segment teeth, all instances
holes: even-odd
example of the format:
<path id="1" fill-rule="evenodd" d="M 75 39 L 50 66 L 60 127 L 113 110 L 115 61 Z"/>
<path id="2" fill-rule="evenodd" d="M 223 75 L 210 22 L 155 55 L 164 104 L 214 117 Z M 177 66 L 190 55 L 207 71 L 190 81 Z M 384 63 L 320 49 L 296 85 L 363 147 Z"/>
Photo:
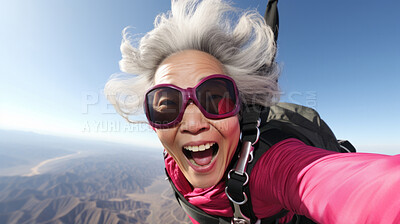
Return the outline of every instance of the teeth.
<path id="1" fill-rule="evenodd" d="M 216 143 L 206 143 L 206 144 L 195 146 L 186 146 L 183 148 L 189 151 L 195 152 L 200 151 L 204 151 L 208 149 L 213 145 Z"/>

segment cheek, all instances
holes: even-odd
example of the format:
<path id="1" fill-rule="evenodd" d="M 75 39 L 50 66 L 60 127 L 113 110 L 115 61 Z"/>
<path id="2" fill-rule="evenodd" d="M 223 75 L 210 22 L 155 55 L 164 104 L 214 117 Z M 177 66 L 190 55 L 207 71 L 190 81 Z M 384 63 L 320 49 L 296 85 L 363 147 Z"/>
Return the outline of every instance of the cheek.
<path id="1" fill-rule="evenodd" d="M 240 126 L 238 116 L 234 116 L 234 117 L 227 118 L 222 120 L 215 125 L 220 133 L 226 138 L 232 141 L 233 141 L 237 138 L 238 141 L 238 137 L 240 134 Z"/>
<path id="2" fill-rule="evenodd" d="M 234 116 L 236 117 L 232 117 L 222 120 L 220 120 L 217 125 L 216 123 L 215 125 L 222 138 L 222 142 L 224 146 L 224 150 L 222 151 L 225 156 L 225 162 L 228 164 L 236 150 L 240 135 L 240 126 L 238 116 Z"/>
<path id="3" fill-rule="evenodd" d="M 223 120 L 223 122 L 221 119 L 221 124 L 219 124 L 219 132 L 222 136 L 222 146 L 223 146 L 221 151 L 222 155 L 221 159 L 223 160 L 221 164 L 221 170 L 226 170 L 237 148 L 237 145 L 239 141 L 240 133 L 240 126 L 238 116 L 234 116 L 236 117 L 231 117 Z M 220 174 L 223 175 L 223 173 Z"/>

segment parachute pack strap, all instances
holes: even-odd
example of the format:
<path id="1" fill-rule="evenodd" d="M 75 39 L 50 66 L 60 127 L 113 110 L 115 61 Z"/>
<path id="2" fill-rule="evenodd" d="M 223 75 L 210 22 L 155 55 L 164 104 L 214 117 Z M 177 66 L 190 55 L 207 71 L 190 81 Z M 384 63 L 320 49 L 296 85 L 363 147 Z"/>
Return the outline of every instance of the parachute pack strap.
<path id="1" fill-rule="evenodd" d="M 242 110 L 241 131 L 241 141 L 244 142 L 248 141 L 252 143 L 253 144 L 255 144 L 259 135 L 259 131 L 258 127 L 259 127 L 261 121 L 260 116 L 261 111 L 263 107 L 259 105 L 244 105 Z"/>
<path id="2" fill-rule="evenodd" d="M 278 10 L 277 6 L 278 0 L 269 0 L 267 6 L 266 11 L 264 16 L 266 23 L 266 24 L 270 26 L 274 34 L 275 43 L 277 42 L 279 29 L 279 17 Z"/>

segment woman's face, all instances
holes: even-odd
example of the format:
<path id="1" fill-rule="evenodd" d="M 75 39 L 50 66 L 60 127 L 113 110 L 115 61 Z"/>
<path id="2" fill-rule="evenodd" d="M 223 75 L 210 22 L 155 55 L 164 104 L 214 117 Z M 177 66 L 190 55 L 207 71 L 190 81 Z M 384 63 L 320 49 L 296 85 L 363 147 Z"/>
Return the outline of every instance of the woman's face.
<path id="1" fill-rule="evenodd" d="M 177 125 L 171 128 L 163 129 L 156 129 L 157 134 L 168 154 L 172 156 L 187 179 L 191 183 L 193 187 L 200 188 L 208 188 L 218 183 L 224 175 L 237 146 L 240 133 L 239 121 L 237 116 L 214 120 L 206 118 L 195 104 L 191 103 L 186 108 L 181 122 Z M 222 66 L 220 62 L 209 54 L 199 51 L 191 50 L 187 50 L 170 56 L 164 60 L 158 68 L 155 74 L 155 84 L 172 84 L 182 88 L 194 87 L 201 79 L 214 74 L 224 74 Z M 206 150 L 199 152 L 193 152 L 198 147 L 205 147 Z"/>

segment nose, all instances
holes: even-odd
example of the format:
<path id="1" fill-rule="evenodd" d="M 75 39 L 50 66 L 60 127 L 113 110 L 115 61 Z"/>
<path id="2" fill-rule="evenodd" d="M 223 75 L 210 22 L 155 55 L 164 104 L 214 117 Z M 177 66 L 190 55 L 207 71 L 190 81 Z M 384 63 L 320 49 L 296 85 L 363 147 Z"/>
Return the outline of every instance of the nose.
<path id="1" fill-rule="evenodd" d="M 196 135 L 201 133 L 210 129 L 210 125 L 207 119 L 202 113 L 198 107 L 192 102 L 185 108 L 184 115 L 183 115 L 180 127 L 180 131 L 184 133 L 188 133 Z"/>

